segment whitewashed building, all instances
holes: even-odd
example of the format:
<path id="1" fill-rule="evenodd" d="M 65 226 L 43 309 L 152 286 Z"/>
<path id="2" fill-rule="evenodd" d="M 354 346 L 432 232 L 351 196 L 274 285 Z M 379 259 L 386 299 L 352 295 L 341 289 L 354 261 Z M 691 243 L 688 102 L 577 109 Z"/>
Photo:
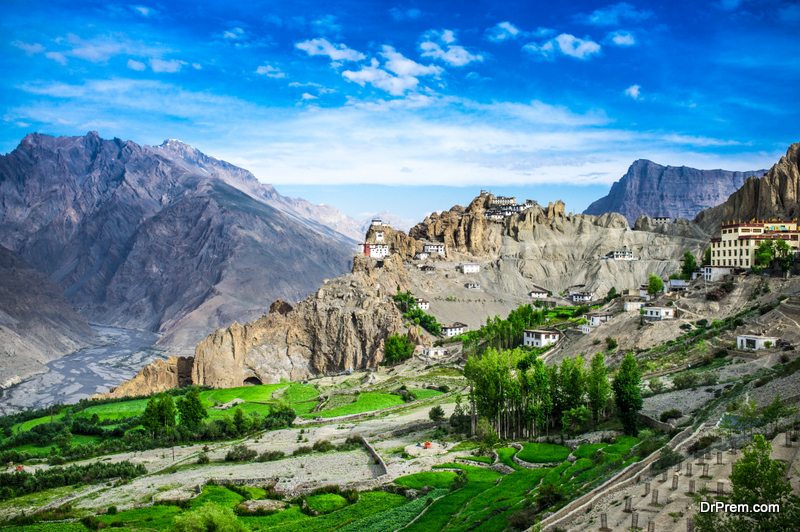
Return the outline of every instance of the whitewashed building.
<path id="1" fill-rule="evenodd" d="M 634 260 L 633 251 L 628 249 L 625 245 L 622 250 L 616 250 L 609 252 L 606 256 L 607 259 L 618 260 Z"/>
<path id="2" fill-rule="evenodd" d="M 739 335 L 737 338 L 737 347 L 742 350 L 749 350 L 754 351 L 760 349 L 767 349 L 776 346 L 779 339 L 775 337 L 769 337 L 758 335 Z"/>
<path id="3" fill-rule="evenodd" d="M 591 292 L 581 292 L 572 294 L 572 301 L 577 303 L 588 302 L 593 301 L 595 293 Z"/>
<path id="4" fill-rule="evenodd" d="M 447 350 L 443 347 L 429 347 L 423 349 L 423 356 L 431 358 L 439 358 L 443 357 L 447 355 Z"/>
<path id="5" fill-rule="evenodd" d="M 425 244 L 423 247 L 423 252 L 434 254 L 445 255 L 445 246 L 442 244 Z"/>
<path id="6" fill-rule="evenodd" d="M 433 266 L 427 265 L 423 265 L 420 269 L 423 273 L 428 274 L 433 274 L 436 272 L 436 268 Z"/>
<path id="7" fill-rule="evenodd" d="M 448 326 L 443 326 L 441 329 L 443 335 L 447 337 L 451 337 L 463 334 L 467 327 L 466 324 L 458 322 Z"/>
<path id="8" fill-rule="evenodd" d="M 376 231 L 374 234 L 376 243 L 384 243 L 384 232 L 382 231 Z"/>
<path id="9" fill-rule="evenodd" d="M 715 282 L 723 280 L 725 276 L 730 274 L 734 271 L 734 267 L 712 266 L 706 266 L 702 268 L 703 270 L 703 278 L 708 282 Z"/>
<path id="10" fill-rule="evenodd" d="M 465 285 L 467 289 L 480 289 L 481 287 L 480 283 L 474 282 L 470 282 Z"/>
<path id="11" fill-rule="evenodd" d="M 572 295 L 580 293 L 584 291 L 585 287 L 585 285 L 575 285 L 568 287 L 566 291 L 567 295 L 572 296 Z"/>
<path id="12" fill-rule="evenodd" d="M 390 255 L 389 248 L 388 244 L 373 243 L 363 243 L 359 245 L 359 251 L 363 254 L 370 257 L 377 258 L 382 258 Z"/>
<path id="13" fill-rule="evenodd" d="M 540 288 L 536 288 L 528 293 L 529 297 L 536 299 L 544 299 L 548 297 L 548 291 Z"/>
<path id="14" fill-rule="evenodd" d="M 640 301 L 625 301 L 623 304 L 624 311 L 627 312 L 637 311 L 641 310 L 644 306 L 644 302 Z"/>
<path id="15" fill-rule="evenodd" d="M 540 330 L 524 330 L 523 341 L 524 339 L 524 345 L 534 347 L 547 347 L 556 343 L 560 337 L 560 333 L 556 331 Z"/>
<path id="16" fill-rule="evenodd" d="M 462 263 L 461 265 L 462 273 L 466 274 L 473 273 L 478 273 L 480 270 L 480 265 L 477 263 L 473 263 L 469 262 L 471 263 Z"/>
<path id="17" fill-rule="evenodd" d="M 588 321 L 591 327 L 597 327 L 602 323 L 607 321 L 611 319 L 612 315 L 609 313 L 590 313 L 585 316 Z"/>
<path id="18" fill-rule="evenodd" d="M 669 217 L 653 217 L 651 222 L 655 225 L 663 225 L 670 224 L 671 222 L 671 218 Z"/>
<path id="19" fill-rule="evenodd" d="M 416 298 L 417 305 L 419 309 L 424 310 L 429 310 L 430 308 L 430 302 L 422 298 Z"/>
<path id="20" fill-rule="evenodd" d="M 420 260 L 424 260 L 428 258 L 429 256 L 429 254 L 425 252 L 421 252 L 416 254 L 416 259 Z"/>
<path id="21" fill-rule="evenodd" d="M 371 225 L 374 226 L 381 226 L 382 224 L 382 220 L 378 219 L 375 219 L 371 220 Z"/>
<path id="22" fill-rule="evenodd" d="M 662 320 L 673 319 L 676 317 L 674 308 L 670 307 L 644 307 L 645 312 L 644 317 L 649 319 L 656 320 Z"/>
<path id="23" fill-rule="evenodd" d="M 517 202 L 516 197 L 511 197 L 497 196 L 491 201 L 491 205 L 493 206 L 516 205 Z"/>
<path id="24" fill-rule="evenodd" d="M 589 323 L 582 323 L 580 327 L 582 333 L 585 334 L 589 334 L 591 331 L 591 327 Z"/>

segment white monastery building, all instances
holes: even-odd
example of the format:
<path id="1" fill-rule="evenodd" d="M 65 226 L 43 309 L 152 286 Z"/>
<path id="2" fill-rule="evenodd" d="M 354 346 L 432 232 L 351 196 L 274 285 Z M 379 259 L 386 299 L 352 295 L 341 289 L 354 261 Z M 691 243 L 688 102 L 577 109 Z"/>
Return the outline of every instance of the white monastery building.
<path id="1" fill-rule="evenodd" d="M 644 317 L 649 319 L 658 320 L 675 319 L 675 310 L 670 307 L 644 307 L 645 312 Z"/>
<path id="2" fill-rule="evenodd" d="M 422 298 L 416 298 L 417 305 L 419 309 L 424 310 L 429 310 L 430 308 L 430 303 L 426 300 Z"/>
<path id="3" fill-rule="evenodd" d="M 669 217 L 653 217 L 651 222 L 655 225 L 663 225 L 670 224 L 671 222 L 671 218 Z"/>
<path id="4" fill-rule="evenodd" d="M 359 251 L 363 254 L 367 256 L 377 258 L 381 258 L 385 257 L 389 255 L 389 247 L 387 244 L 373 243 L 363 243 L 359 245 Z"/>
<path id="5" fill-rule="evenodd" d="M 529 297 L 536 299 L 544 299 L 548 297 L 548 293 L 545 289 L 537 288 L 529 292 Z"/>
<path id="6" fill-rule="evenodd" d="M 749 269 L 755 264 L 755 253 L 760 243 L 767 239 L 776 240 L 784 240 L 792 249 L 796 256 L 800 247 L 800 233 L 797 221 L 754 221 L 746 223 L 722 222 L 720 237 L 711 239 L 711 266 L 724 266 L 737 267 Z"/>
<path id="7" fill-rule="evenodd" d="M 462 273 L 466 274 L 473 273 L 478 273 L 480 270 L 480 265 L 477 263 L 462 263 L 461 265 Z"/>
<path id="8" fill-rule="evenodd" d="M 578 293 L 572 294 L 572 302 L 589 302 L 593 301 L 595 293 L 591 292 L 582 292 Z"/>
<path id="9" fill-rule="evenodd" d="M 374 233 L 375 237 L 375 241 L 378 243 L 384 243 L 384 232 L 382 231 L 377 231 Z"/>
<path id="10" fill-rule="evenodd" d="M 443 326 L 441 329 L 443 335 L 447 337 L 457 336 L 464 333 L 464 331 L 467 327 L 467 325 L 459 322 L 453 324 L 448 326 Z"/>
<path id="11" fill-rule="evenodd" d="M 423 247 L 423 252 L 430 253 L 430 254 L 437 253 L 443 256 L 445 255 L 445 246 L 442 244 L 425 244 Z"/>
<path id="12" fill-rule="evenodd" d="M 615 250 L 608 253 L 605 258 L 615 260 L 635 260 L 634 258 L 633 251 L 628 249 L 625 245 L 622 250 Z"/>
<path id="13" fill-rule="evenodd" d="M 560 333 L 555 331 L 539 330 L 524 330 L 524 345 L 534 347 L 546 347 L 554 344 L 560 339 Z"/>

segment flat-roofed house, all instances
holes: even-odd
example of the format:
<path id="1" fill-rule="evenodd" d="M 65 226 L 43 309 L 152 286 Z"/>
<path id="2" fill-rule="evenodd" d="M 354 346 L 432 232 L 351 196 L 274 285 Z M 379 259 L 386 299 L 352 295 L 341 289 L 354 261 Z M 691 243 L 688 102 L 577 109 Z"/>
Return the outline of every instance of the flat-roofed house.
<path id="1" fill-rule="evenodd" d="M 466 274 L 473 273 L 478 273 L 480 270 L 480 265 L 477 263 L 473 263 L 461 263 L 462 273 Z"/>
<path id="2" fill-rule="evenodd" d="M 547 347 L 556 343 L 560 337 L 560 333 L 557 331 L 543 330 L 524 330 L 523 337 L 524 345 L 534 347 Z"/>
<path id="3" fill-rule="evenodd" d="M 467 325 L 459 322 L 456 322 L 451 325 L 447 326 L 443 326 L 441 329 L 443 335 L 447 337 L 451 337 L 459 335 L 464 333 L 465 329 L 467 329 Z"/>
<path id="4" fill-rule="evenodd" d="M 660 320 L 675 319 L 675 309 L 671 307 L 644 307 L 645 312 L 644 317 L 648 319 L 655 320 Z"/>
<path id="5" fill-rule="evenodd" d="M 777 345 L 779 339 L 775 337 L 770 337 L 758 335 L 739 335 L 737 338 L 737 348 L 744 350 L 751 350 L 753 351 L 761 349 L 768 349 Z"/>

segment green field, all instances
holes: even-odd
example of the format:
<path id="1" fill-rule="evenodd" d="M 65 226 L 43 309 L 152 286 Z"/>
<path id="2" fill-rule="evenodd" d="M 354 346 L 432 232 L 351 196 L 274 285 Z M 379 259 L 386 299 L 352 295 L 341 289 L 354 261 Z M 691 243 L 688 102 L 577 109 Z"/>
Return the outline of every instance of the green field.
<path id="1" fill-rule="evenodd" d="M 399 485 L 414 489 L 420 489 L 426 486 L 430 486 L 436 488 L 449 488 L 454 478 L 456 477 L 456 473 L 451 471 L 445 471 L 441 472 L 423 472 L 405 476 L 396 479 L 395 483 Z"/>
<path id="2" fill-rule="evenodd" d="M 598 450 L 602 449 L 608 446 L 610 444 L 602 443 L 596 444 L 584 444 L 579 446 L 573 453 L 574 456 L 578 458 L 594 458 Z"/>
<path id="3" fill-rule="evenodd" d="M 234 399 L 238 398 L 248 402 L 273 402 L 272 395 L 277 389 L 286 388 L 289 384 L 278 384 L 238 387 L 234 388 L 204 391 L 200 394 L 202 401 L 208 406 L 213 406 L 214 402 L 221 403 L 227 403 Z"/>
<path id="4" fill-rule="evenodd" d="M 498 457 L 500 462 L 510 467 L 515 470 L 520 470 L 525 469 L 513 462 L 513 456 L 517 453 L 517 449 L 512 447 L 503 448 L 497 449 Z"/>
<path id="5" fill-rule="evenodd" d="M 611 454 L 615 454 L 626 455 L 630 453 L 633 446 L 639 443 L 639 438 L 628 436 L 619 436 L 615 443 L 604 448 L 603 452 Z"/>
<path id="6" fill-rule="evenodd" d="M 355 402 L 342 406 L 328 410 L 324 410 L 313 415 L 319 415 L 326 418 L 368 412 L 390 407 L 405 404 L 400 396 L 390 394 L 371 392 L 359 394 Z M 305 417 L 311 417 L 311 414 L 306 414 Z"/>
<path id="7" fill-rule="evenodd" d="M 518 458 L 529 463 L 548 463 L 561 462 L 566 459 L 570 454 L 570 449 L 564 446 L 544 443 L 527 443 L 523 445 L 523 450 L 518 453 Z"/>
<path id="8" fill-rule="evenodd" d="M 307 503 L 309 508 L 320 513 L 329 513 L 344 507 L 348 504 L 345 498 L 339 495 L 330 493 L 328 494 L 313 495 L 307 498 Z"/>
<path id="9" fill-rule="evenodd" d="M 415 395 L 418 400 L 431 398 L 443 395 L 443 392 L 438 390 L 426 389 L 408 389 Z"/>
<path id="10" fill-rule="evenodd" d="M 307 384 L 292 384 L 279 396 L 284 400 L 291 403 L 307 401 L 318 398 L 320 392 L 315 386 Z"/>
<path id="11" fill-rule="evenodd" d="M 272 532 L 326 532 L 334 530 L 344 525 L 364 518 L 405 504 L 407 501 L 404 496 L 382 492 L 364 492 L 356 503 L 331 513 L 316 517 L 273 527 L 266 529 Z"/>
<path id="12" fill-rule="evenodd" d="M 206 408 L 209 415 L 209 419 L 222 419 L 228 416 L 233 416 L 238 407 L 246 413 L 251 414 L 254 412 L 258 412 L 263 417 L 267 416 L 270 412 L 270 405 L 255 403 L 242 403 L 226 410 L 219 410 L 212 408 Z"/>
<path id="13" fill-rule="evenodd" d="M 413 501 L 398 507 L 378 513 L 347 525 L 337 530 L 337 532 L 392 532 L 401 528 L 406 525 L 420 514 L 426 507 L 428 498 L 435 499 L 447 494 L 449 490 L 441 489 L 437 489 L 430 492 L 427 497 L 420 497 Z"/>

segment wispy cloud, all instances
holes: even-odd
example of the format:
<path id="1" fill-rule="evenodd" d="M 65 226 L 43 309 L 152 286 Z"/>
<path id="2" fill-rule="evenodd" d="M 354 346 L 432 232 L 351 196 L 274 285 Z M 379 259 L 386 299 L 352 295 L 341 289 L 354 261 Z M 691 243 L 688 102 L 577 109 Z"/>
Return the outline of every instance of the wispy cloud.
<path id="1" fill-rule="evenodd" d="M 422 57 L 429 57 L 433 59 L 443 61 L 449 65 L 458 67 L 466 65 L 474 61 L 483 61 L 483 56 L 479 54 L 473 54 L 468 51 L 462 46 L 458 44 L 453 30 L 430 30 L 423 35 L 424 40 L 420 45 L 422 52 Z"/>
<path id="2" fill-rule="evenodd" d="M 589 14 L 580 14 L 575 16 L 576 21 L 586 24 L 601 26 L 612 26 L 621 24 L 622 21 L 637 22 L 648 19 L 653 16 L 652 11 L 646 10 L 638 10 L 633 5 L 626 2 L 622 2 L 611 5 L 596 10 Z"/>
<path id="3" fill-rule="evenodd" d="M 608 34 L 604 42 L 618 46 L 624 47 L 636 45 L 636 40 L 633 34 L 630 32 L 622 30 L 618 30 Z"/>
<path id="4" fill-rule="evenodd" d="M 62 53 L 58 52 L 46 52 L 45 57 L 57 62 L 62 65 L 66 65 L 68 62 L 67 58 Z"/>
<path id="5" fill-rule="evenodd" d="M 152 71 L 158 73 L 175 73 L 180 71 L 182 66 L 187 64 L 186 62 L 173 59 L 169 60 L 156 59 L 154 58 L 149 60 Z"/>
<path id="6" fill-rule="evenodd" d="M 523 38 L 530 38 L 545 37 L 555 32 L 552 29 L 540 27 L 533 31 L 524 31 L 508 21 L 504 21 L 499 23 L 492 27 L 486 29 L 484 33 L 485 38 L 490 41 L 496 43 L 500 43 Z"/>
<path id="7" fill-rule="evenodd" d="M 553 60 L 558 52 L 571 57 L 582 60 L 588 60 L 594 55 L 599 54 L 601 50 L 601 46 L 588 37 L 581 39 L 569 34 L 564 33 L 552 39 L 540 44 L 534 42 L 529 43 L 522 47 L 522 50 L 527 53 L 533 58 L 549 60 Z"/>
<path id="8" fill-rule="evenodd" d="M 349 48 L 343 44 L 336 44 L 330 43 L 326 38 L 319 38 L 296 43 L 295 47 L 300 50 L 304 51 L 311 56 L 326 56 L 335 61 L 360 61 L 366 58 L 364 54 Z"/>
<path id="9" fill-rule="evenodd" d="M 418 77 L 410 76 L 395 76 L 379 67 L 380 63 L 377 59 L 373 58 L 369 66 L 363 66 L 359 71 L 352 71 L 348 70 L 343 72 L 342 76 L 346 79 L 363 86 L 368 83 L 395 96 L 400 96 L 409 90 L 415 89 L 419 83 Z"/>
<path id="10" fill-rule="evenodd" d="M 260 75 L 265 75 L 271 78 L 286 78 L 286 73 L 282 72 L 280 68 L 273 66 L 269 64 L 259 66 L 256 70 L 256 73 Z"/>
<path id="11" fill-rule="evenodd" d="M 416 19 L 422 16 L 422 11 L 416 8 L 404 10 L 395 7 L 388 10 L 390 14 L 396 21 L 401 21 L 407 19 Z"/>
<path id="12" fill-rule="evenodd" d="M 337 23 L 337 17 L 333 15 L 329 14 L 314 20 L 310 23 L 312 31 L 320 35 L 339 35 L 342 29 L 341 25 Z"/>
<path id="13" fill-rule="evenodd" d="M 142 62 L 131 59 L 129 59 L 127 63 L 127 67 L 132 70 L 137 71 L 143 71 L 146 69 L 146 65 Z"/>
<path id="14" fill-rule="evenodd" d="M 28 56 L 44 52 L 46 47 L 38 43 L 28 44 L 17 40 L 12 42 L 11 41 L 11 45 L 26 52 Z"/>

